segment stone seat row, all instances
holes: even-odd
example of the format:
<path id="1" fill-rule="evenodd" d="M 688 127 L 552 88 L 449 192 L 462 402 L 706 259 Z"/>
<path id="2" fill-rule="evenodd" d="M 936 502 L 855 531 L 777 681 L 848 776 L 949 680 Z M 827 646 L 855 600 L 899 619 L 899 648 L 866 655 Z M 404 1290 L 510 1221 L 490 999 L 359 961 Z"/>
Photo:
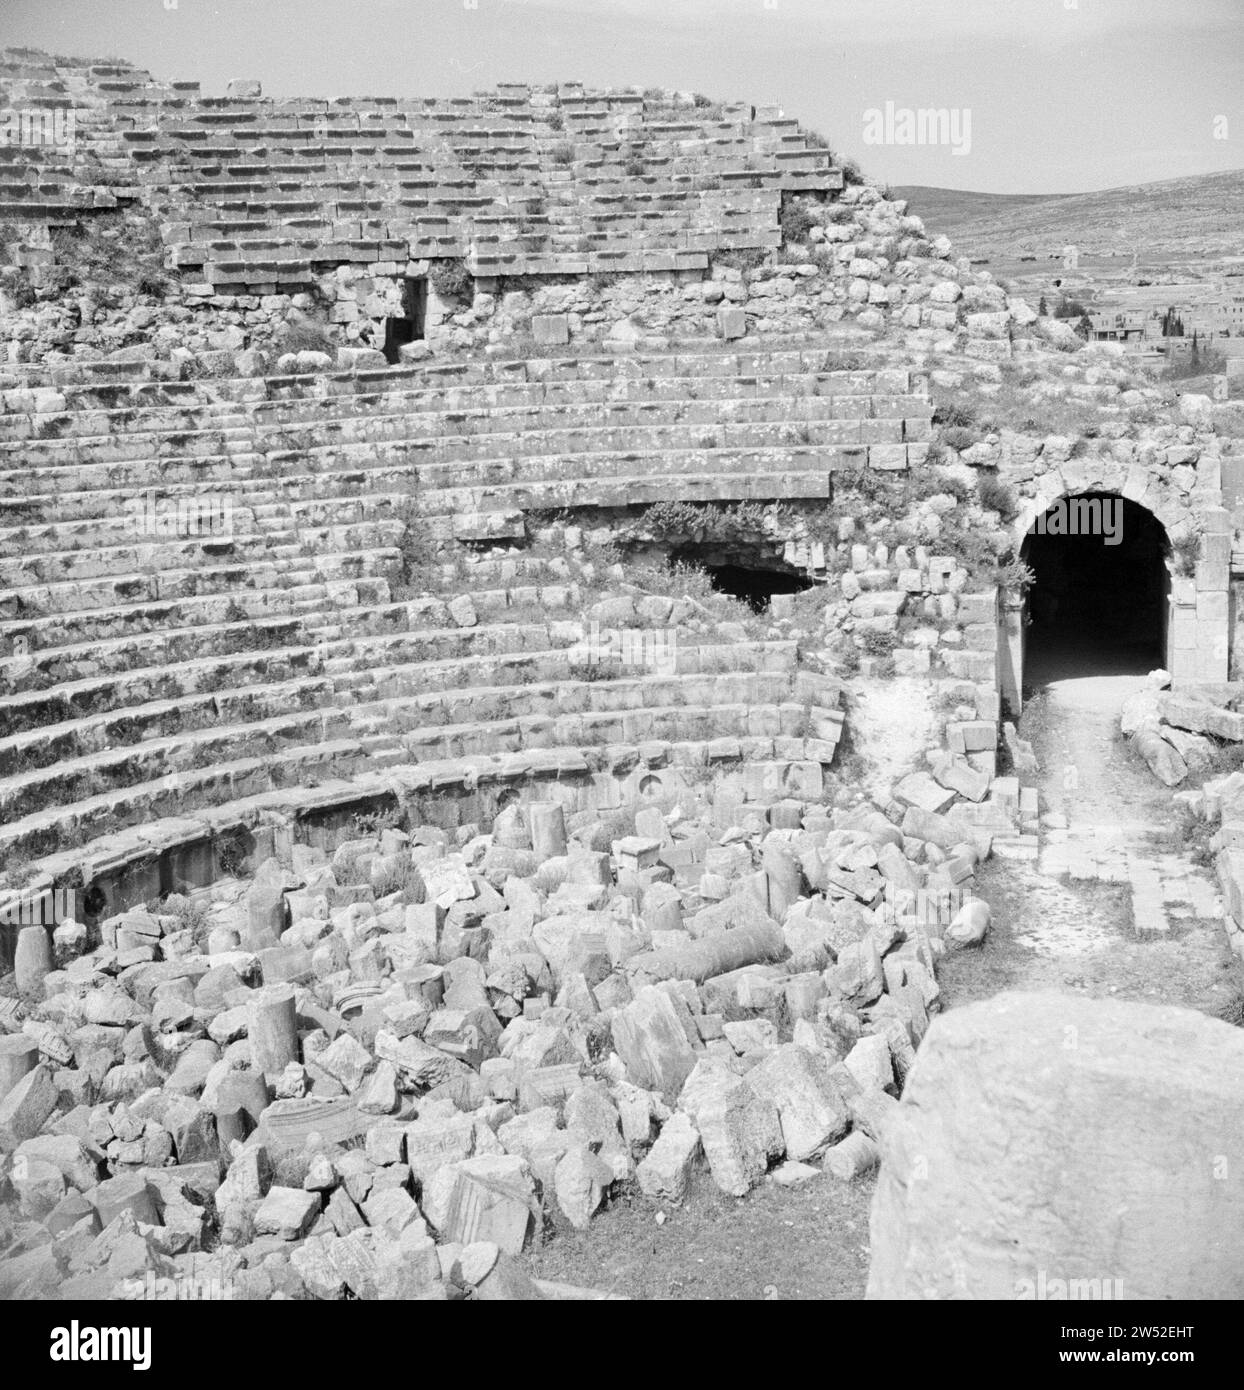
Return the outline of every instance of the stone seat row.
<path id="1" fill-rule="evenodd" d="M 556 358 L 497 357 L 429 361 L 389 368 L 259 377 L 180 380 L 175 364 L 158 360 L 76 363 L 47 367 L 40 364 L 5 364 L 0 367 L 0 390 L 9 391 L 6 375 L 28 387 L 46 385 L 65 391 L 65 402 L 116 408 L 226 400 L 248 404 L 264 400 L 340 395 L 365 395 L 378 390 L 394 390 L 404 383 L 477 385 L 534 380 L 616 380 L 667 375 L 677 378 L 706 377 L 769 378 L 843 371 L 845 358 L 856 371 L 874 367 L 905 372 L 864 333 L 833 335 L 825 330 L 770 341 L 764 348 L 723 347 L 719 339 L 706 339 L 695 348 L 682 343 L 675 351 L 580 354 Z M 19 413 L 22 408 L 6 399 L 8 410 Z"/>
<path id="2" fill-rule="evenodd" d="M 210 548 L 227 542 L 253 511 L 264 527 L 284 536 L 293 520 L 301 533 L 308 523 L 347 515 L 346 527 L 381 519 L 411 497 L 426 515 L 442 511 L 452 488 L 463 498 L 481 490 L 530 489 L 532 497 L 544 495 L 543 488 L 570 485 L 577 495 L 596 478 L 611 497 L 610 506 L 627 506 L 651 499 L 654 487 L 661 498 L 676 496 L 678 487 L 694 476 L 714 475 L 724 487 L 732 477 L 740 486 L 750 477 L 746 497 L 764 496 L 763 487 L 778 486 L 782 473 L 808 472 L 819 476 L 828 489 L 830 475 L 873 469 L 902 470 L 925 460 L 927 442 L 768 445 L 638 452 L 632 448 L 587 454 L 543 454 L 467 462 L 459 458 L 420 464 L 410 443 L 345 447 L 327 453 L 325 473 L 287 472 L 278 478 L 262 471 L 263 457 L 252 455 L 242 480 L 233 472 L 238 459 L 225 458 L 219 471 L 196 470 L 192 485 L 177 490 L 177 472 L 185 465 L 170 461 L 164 495 L 147 495 L 141 490 L 154 482 L 142 466 L 116 465 L 133 473 L 130 485 L 19 499 L 6 509 L 14 525 L 4 528 L 10 549 L 19 551 L 26 538 L 15 534 L 41 522 L 50 511 L 67 521 L 117 521 L 118 526 L 84 527 L 66 533 L 85 551 L 93 534 L 105 541 L 119 530 L 159 539 L 180 529 Z M 266 462 L 275 469 L 305 467 L 306 457 L 296 450 L 286 458 L 276 454 Z M 388 461 L 364 463 L 332 470 L 348 449 L 366 460 L 382 453 Z M 627 480 L 637 485 L 636 497 L 629 500 L 618 491 Z M 331 509 L 315 513 L 295 504 Z M 532 500 L 530 507 L 543 509 L 545 502 Z M 183 503 L 189 520 L 182 524 Z"/>
<path id="3" fill-rule="evenodd" d="M 423 762 L 442 763 L 510 755 L 543 756 L 562 762 L 562 753 L 569 751 L 589 767 L 595 750 L 604 759 L 621 746 L 657 742 L 670 746 L 677 759 L 736 760 L 750 751 L 754 757 L 833 763 L 836 741 L 808 736 L 808 711 L 801 704 L 752 708 L 725 705 L 699 709 L 645 710 L 560 717 L 556 720 L 508 720 L 498 724 L 443 731 L 426 754 L 409 752 L 399 736 L 387 733 L 336 738 L 331 727 L 315 726 L 308 732 L 325 736 L 303 744 L 281 744 L 281 730 L 296 733 L 296 716 L 247 735 L 246 746 L 260 751 L 180 769 L 137 783 L 122 784 L 0 824 L 0 862 L 8 869 L 124 828 L 174 816 L 195 816 L 229 802 L 270 791 Z M 217 751 L 230 752 L 222 738 Z"/>
<path id="4" fill-rule="evenodd" d="M 390 411 L 468 411 L 474 402 L 490 408 L 539 401 L 592 403 L 603 399 L 648 400 L 742 399 L 783 395 L 902 396 L 923 393 L 923 378 L 887 364 L 884 355 L 854 350 L 776 350 L 768 355 L 722 351 L 719 342 L 712 351 L 658 354 L 638 353 L 526 360 L 522 358 L 476 359 L 334 373 L 261 377 L 174 379 L 175 364 L 157 360 L 14 366 L 0 394 L 0 439 L 48 439 L 72 434 L 74 420 L 82 420 L 86 433 L 114 433 L 111 421 L 132 422 L 141 431 L 148 417 L 160 427 L 189 430 L 222 417 L 221 429 L 236 427 L 230 417 L 239 411 L 270 420 L 315 418 L 324 412 L 369 413 L 381 406 Z"/>
<path id="5" fill-rule="evenodd" d="M 283 617 L 194 625 L 195 620 L 214 615 L 189 609 L 185 625 L 164 625 L 142 633 L 132 629 L 133 609 L 91 616 L 118 618 L 126 635 L 88 643 L 54 646 L 57 636 L 77 633 L 30 621 L 19 628 L 32 654 L 0 663 L 0 689 L 6 691 L 6 739 L 18 739 L 29 731 L 146 705 L 331 674 L 336 690 L 418 699 L 422 691 L 451 692 L 471 688 L 520 688 L 536 682 L 569 681 L 591 629 L 528 624 L 519 637 L 498 630 L 514 623 L 420 631 L 408 612 L 393 616 L 402 605 L 353 606 L 347 594 L 340 605 L 326 594 L 319 609 Z M 753 647 L 707 643 L 685 633 L 666 663 L 678 676 L 746 672 L 791 675 L 796 654 L 792 643 L 771 640 Z M 548 604 L 549 615 L 568 612 L 567 588 L 560 604 Z M 357 664 L 365 650 L 372 666 Z M 431 640 L 428 631 L 446 634 Z"/>
<path id="6" fill-rule="evenodd" d="M 412 464 L 519 458 L 536 455 L 639 452 L 793 444 L 911 443 L 928 437 L 928 406 L 917 396 L 805 396 L 782 418 L 771 399 L 654 402 L 643 406 L 612 402 L 598 406 L 512 407 L 457 416 L 437 413 L 362 415 L 192 431 L 153 431 L 4 442 L 0 446 L 0 496 L 20 499 L 37 495 L 50 483 L 88 488 L 94 475 L 106 486 L 118 486 L 122 477 L 112 464 L 150 464 L 149 487 L 163 482 L 165 462 L 204 481 L 210 474 L 198 466 L 213 460 L 237 460 L 253 466 L 252 454 L 268 456 L 278 477 L 289 472 L 293 450 L 305 455 L 308 465 L 296 471 L 327 472 L 409 459 Z M 359 450 L 372 445 L 397 446 L 370 456 Z M 142 469 L 130 472 L 132 482 L 142 482 Z"/>
<path id="7" fill-rule="evenodd" d="M 354 696 L 344 705 L 330 678 L 313 678 L 165 701 L 0 740 L 0 823 L 10 828 L 51 808 L 85 800 L 99 791 L 125 788 L 288 747 L 355 737 L 374 750 L 400 748 L 410 760 L 519 750 L 525 738 L 530 746 L 626 741 L 647 737 L 676 738 L 707 718 L 717 733 L 804 735 L 837 741 L 842 716 L 834 695 L 830 710 L 821 712 L 815 690 L 796 701 L 786 676 L 694 677 L 644 676 L 625 680 L 580 680 L 533 688 L 453 692 L 442 702 L 420 707 L 405 697 Z"/>
<path id="8" fill-rule="evenodd" d="M 231 796 L 188 817 L 173 806 L 141 819 L 135 826 L 90 837 L 75 829 L 80 847 L 50 852 L 26 865 L 22 884 L 0 892 L 0 912 L 19 913 L 24 904 L 65 881 L 102 885 L 105 916 L 143 902 L 182 883 L 181 875 L 215 877 L 231 872 L 224 848 L 238 834 L 302 836 L 318 821 L 349 818 L 350 812 L 405 808 L 420 822 L 433 821 L 444 798 L 458 801 L 465 816 L 490 821 L 506 791 L 523 790 L 533 800 L 552 791 L 573 804 L 597 805 L 597 784 L 657 776 L 671 763 L 685 769 L 741 765 L 740 777 L 746 797 L 762 808 L 790 796 L 815 799 L 823 791 L 823 766 L 817 757 L 794 757 L 795 752 L 822 753 L 818 745 L 782 739 L 747 738 L 665 744 L 655 741 L 597 749 L 532 749 L 513 754 L 390 766 L 347 776 L 327 776 L 317 785 L 296 785 Z"/>
<path id="9" fill-rule="evenodd" d="M 258 562 L 213 564 L 166 570 L 141 570 L 93 579 L 23 585 L 0 592 L 0 618 L 9 620 L 27 613 L 52 610 L 70 613 L 85 609 L 114 607 L 121 602 L 151 602 L 215 594 L 234 594 L 243 589 L 267 591 L 359 577 L 382 577 L 393 572 L 399 561 L 398 551 L 371 548 L 356 552 L 321 553 L 312 558 L 301 553 L 308 547 L 299 546 L 294 557 Z"/>
<path id="10" fill-rule="evenodd" d="M 50 524 L 109 519 L 156 538 L 173 534 L 175 510 L 184 504 L 201 521 L 180 527 L 185 535 L 245 534 L 243 524 L 284 505 L 304 521 L 312 519 L 296 504 L 317 498 L 335 503 L 385 491 L 413 498 L 449 478 L 502 479 L 564 477 L 596 472 L 609 476 L 633 460 L 640 472 L 651 471 L 651 455 L 664 447 L 676 451 L 671 466 L 684 472 L 709 462 L 734 470 L 754 465 L 758 452 L 792 463 L 813 453 L 829 471 L 869 465 L 867 450 L 928 441 L 929 418 L 915 409 L 893 417 L 766 420 L 714 424 L 608 425 L 462 437 L 402 438 L 403 423 L 395 421 L 389 439 L 381 428 L 351 428 L 351 438 L 308 447 L 281 447 L 281 432 L 265 442 L 265 450 L 184 456 L 172 446 L 158 458 L 136 438 L 109 441 L 114 458 L 32 464 L 24 475 L 20 465 L 0 472 L 0 553 L 19 553 L 22 538 L 13 532 Z M 212 519 L 209 508 L 223 497 L 233 509 L 256 514 Z M 90 527 L 68 526 L 63 536 L 78 547 L 89 544 Z M 878 455 L 872 466 L 900 467 L 903 461 Z"/>
<path id="11" fill-rule="evenodd" d="M 164 494 L 165 485 L 246 482 L 265 476 L 276 482 L 301 474 L 350 474 L 407 461 L 417 470 L 430 463 L 511 461 L 531 456 L 642 453 L 663 447 L 677 450 L 817 444 L 837 446 L 925 441 L 930 429 L 927 405 L 918 397 L 847 397 L 809 396 L 795 399 L 785 419 L 778 418 L 768 398 L 687 402 L 676 399 L 638 407 L 603 401 L 599 406 L 509 407 L 457 417 L 435 414 L 336 415 L 241 428 L 137 432 L 0 443 L 0 527 L 82 517 L 80 492 L 141 488 L 156 497 L 193 495 L 184 485 Z M 43 509 L 49 492 L 60 492 L 68 506 L 49 515 Z M 109 498 L 121 511 L 124 498 Z"/>
<path id="12" fill-rule="evenodd" d="M 790 715 L 772 710 L 800 709 L 811 737 L 838 740 L 842 717 L 836 689 L 792 686 L 787 674 L 676 676 L 620 672 L 619 677 L 557 680 L 544 684 L 455 689 L 431 696 L 413 672 L 403 681 L 382 671 L 363 688 L 345 691 L 329 676 L 303 676 L 145 703 L 0 739 L 0 821 L 18 820 L 44 809 L 83 800 L 102 784 L 117 787 L 150 781 L 273 748 L 340 737 L 392 738 L 417 758 L 501 751 L 490 739 L 513 737 L 515 730 L 532 735 L 532 743 L 574 741 L 565 730 L 579 720 L 589 730 L 631 720 L 631 739 L 637 719 L 681 717 L 683 727 L 715 708 L 730 710 L 751 734 L 766 719 L 771 733 L 795 734 Z"/>
<path id="13" fill-rule="evenodd" d="M 325 219 L 267 222 L 257 219 L 241 225 L 245 234 L 214 235 L 202 240 L 176 240 L 170 248 L 174 268 L 190 268 L 207 263 L 287 260 L 422 259 L 420 248 L 460 238 L 467 232 L 481 247 L 517 241 L 536 249 L 555 237 L 575 243 L 567 249 L 590 250 L 632 244 L 659 249 L 714 250 L 724 235 L 753 232 L 775 247 L 782 243 L 772 209 L 677 209 L 633 207 L 621 212 L 610 208 L 578 213 L 573 219 L 548 215 L 530 219 L 520 212 L 455 219 L 440 216 L 388 222 L 377 235 L 339 235 Z"/>
<path id="14" fill-rule="evenodd" d="M 584 423 L 572 416 L 594 410 L 597 418 L 664 419 L 650 412 L 682 406 L 686 420 L 752 418 L 752 411 L 791 410 L 794 418 L 872 418 L 895 414 L 909 416 L 929 411 L 927 398 L 914 388 L 910 372 L 885 368 L 740 376 L 627 376 L 622 359 L 616 379 L 551 376 L 458 385 L 433 376 L 425 386 L 397 369 L 390 389 L 372 379 L 370 391 L 346 394 L 251 395 L 249 402 L 191 392 L 172 395 L 143 384 L 133 388 L 64 386 L 61 411 L 30 413 L 19 408 L 0 413 L 0 446 L 10 453 L 19 446 L 26 466 L 53 461 L 77 441 L 86 452 L 105 440 L 186 436 L 192 453 L 212 452 L 195 448 L 188 437 L 206 433 L 237 439 L 236 431 L 249 432 L 252 438 L 283 427 L 322 426 L 397 417 L 410 420 L 412 434 L 438 419 L 458 433 L 479 433 L 489 420 L 526 424 Z"/>
<path id="15" fill-rule="evenodd" d="M 238 621 L 210 622 L 243 609 L 218 605 L 215 612 L 187 603 L 171 615 L 127 608 L 91 613 L 101 633 L 124 632 L 89 643 L 53 645 L 60 639 L 79 635 L 71 621 L 58 626 L 37 620 L 9 625 L 30 647 L 31 655 L 0 662 L 0 690 L 7 686 L 12 734 L 140 704 L 270 681 L 331 673 L 342 690 L 375 689 L 387 697 L 399 693 L 415 699 L 422 690 L 449 691 L 480 687 L 524 686 L 535 681 L 568 681 L 590 628 L 527 624 L 519 634 L 500 630 L 515 624 L 497 623 L 462 629 L 417 629 L 406 604 L 358 605 L 354 594 L 329 591 L 308 611 Z M 686 634 L 670 658 L 678 675 L 731 672 L 791 673 L 797 656 L 792 643 L 772 640 L 747 647 L 688 640 Z M 136 620 L 154 618 L 158 623 L 142 631 Z M 547 607 L 550 613 L 568 611 L 565 602 Z"/>
<path id="16" fill-rule="evenodd" d="M 355 375 L 146 381 L 147 370 L 173 364 L 152 362 L 90 364 L 113 378 L 108 382 L 66 379 L 87 375 L 86 363 L 64 368 L 23 367 L 25 384 L 0 391 L 0 441 L 35 441 L 48 447 L 77 437 L 246 429 L 251 422 L 272 425 L 383 414 L 458 415 L 536 406 L 556 408 L 611 403 L 642 406 L 659 402 L 705 402 L 782 401 L 820 397 L 844 400 L 842 409 L 868 415 L 867 404 L 855 405 L 850 398 L 923 398 L 921 377 L 884 366 L 818 367 L 805 373 L 790 369 L 789 358 L 748 362 L 751 369 L 732 375 L 712 370 L 715 359 L 703 353 L 703 371 L 696 371 L 685 355 L 679 361 L 629 354 L 612 357 L 613 373 L 599 373 L 596 359 L 547 360 L 555 369 L 541 373 L 521 359 L 497 359 L 490 373 L 478 361 L 421 372 L 416 366 L 366 370 Z M 51 394 L 52 401 L 37 398 L 36 390 Z"/>

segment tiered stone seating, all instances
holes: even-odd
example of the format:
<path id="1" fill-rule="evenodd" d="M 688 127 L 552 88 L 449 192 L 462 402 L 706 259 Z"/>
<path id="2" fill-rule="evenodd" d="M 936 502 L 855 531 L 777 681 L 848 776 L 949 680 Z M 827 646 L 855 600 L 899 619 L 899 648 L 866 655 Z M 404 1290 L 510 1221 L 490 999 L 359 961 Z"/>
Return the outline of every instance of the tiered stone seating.
<path id="1" fill-rule="evenodd" d="M 777 247 L 781 241 L 778 219 L 783 193 L 837 191 L 843 179 L 825 150 L 807 142 L 796 122 L 742 105 L 703 110 L 629 93 L 507 86 L 466 100 L 366 98 L 343 102 L 201 97 L 194 83 L 158 83 L 142 70 L 43 62 L 29 70 L 12 60 L 0 66 L 0 89 L 72 106 L 87 147 L 75 166 L 57 165 L 36 153 L 0 185 L 0 214 L 9 202 L 35 217 L 61 197 L 66 214 L 94 202 L 83 169 L 97 163 L 128 174 L 171 215 L 167 233 L 176 267 L 223 293 L 291 291 L 311 283 L 315 268 L 353 262 L 399 274 L 410 260 L 464 257 L 475 277 L 699 270 L 713 251 Z"/>
<path id="2" fill-rule="evenodd" d="M 661 669 L 584 669 L 592 596 L 566 564 L 524 552 L 466 551 L 425 597 L 394 598 L 402 535 L 413 511 L 444 539 L 524 532 L 523 510 L 544 505 L 623 506 L 659 499 L 823 496 L 835 469 L 904 466 L 924 446 L 929 404 L 907 373 L 882 365 L 843 371 L 826 348 L 476 362 L 321 377 L 169 382 L 129 364 L 128 378 L 83 382 L 77 368 L 23 373 L 26 387 L 5 392 L 0 437 L 0 679 L 6 713 L 0 743 L 0 888 L 89 864 L 122 867 L 267 821 L 338 814 L 386 799 L 486 798 L 527 777 L 574 778 L 587 798 L 644 769 L 695 768 L 741 758 L 772 792 L 831 763 L 842 721 L 836 683 L 801 668 L 791 640 L 741 646 L 684 631 Z M 220 534 L 163 534 L 148 521 L 191 500 L 230 503 L 230 529 Z M 63 409 L 34 410 L 48 390 Z"/>

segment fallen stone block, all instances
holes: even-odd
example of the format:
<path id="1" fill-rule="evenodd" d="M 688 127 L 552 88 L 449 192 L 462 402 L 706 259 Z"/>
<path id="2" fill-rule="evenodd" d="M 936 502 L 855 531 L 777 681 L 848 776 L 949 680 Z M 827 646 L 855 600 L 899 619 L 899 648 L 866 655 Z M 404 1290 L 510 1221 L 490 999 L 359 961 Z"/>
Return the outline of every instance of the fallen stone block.
<path id="1" fill-rule="evenodd" d="M 762 1179 L 771 1161 L 783 1155 L 784 1146 L 779 1115 L 773 1101 L 758 1095 L 744 1079 L 724 1069 L 718 1064 L 705 1059 L 697 1064 L 678 1097 L 678 1108 L 688 1114 L 699 1133 L 714 1181 L 723 1192 L 741 1197 Z"/>
<path id="2" fill-rule="evenodd" d="M 837 1144 L 826 1150 L 823 1160 L 823 1170 L 842 1181 L 850 1181 L 867 1173 L 877 1166 L 880 1156 L 880 1149 L 873 1139 L 862 1130 L 854 1130 Z"/>
<path id="3" fill-rule="evenodd" d="M 522 1250 L 536 1215 L 533 1189 L 525 1161 L 514 1155 L 483 1155 L 443 1167 L 432 1180 L 424 1194 L 424 1212 L 443 1240 L 468 1245 L 480 1240 L 496 1244 L 502 1252 L 517 1256 Z"/>
<path id="4" fill-rule="evenodd" d="M 826 1054 L 786 1043 L 777 1048 L 746 1075 L 747 1084 L 760 1096 L 775 1105 L 778 1112 L 785 1152 L 789 1158 L 801 1161 L 815 1156 L 848 1131 L 849 1119 L 847 1104 L 831 1073 L 832 1063 Z"/>
<path id="5" fill-rule="evenodd" d="M 1191 1010 L 1058 994 L 1008 993 L 943 1014 L 930 1027 L 893 1123 L 882 1140 L 882 1170 L 872 1210 L 868 1298 L 1048 1298 L 1052 1280 L 1066 1298 L 1215 1299 L 1244 1295 L 1244 1246 L 1226 1234 L 1244 1227 L 1244 1185 L 1212 1157 L 1236 1153 L 1244 1122 L 1244 1037 L 1237 1028 Z"/>
<path id="6" fill-rule="evenodd" d="M 0 1100 L 7 1096 L 21 1079 L 38 1065 L 40 1054 L 38 1043 L 31 1037 L 21 1033 L 0 1036 Z"/>
<path id="7" fill-rule="evenodd" d="M 51 1069 L 46 1065 L 41 1063 L 21 1077 L 0 1102 L 0 1151 L 10 1152 L 23 1142 L 38 1135 L 46 1122 L 56 1109 L 59 1093 Z"/>
<path id="8" fill-rule="evenodd" d="M 631 957 L 626 966 L 628 973 L 635 977 L 658 981 L 672 979 L 691 980 L 697 983 L 750 965 L 781 960 L 788 954 L 781 930 L 772 920 L 713 932 L 662 950 L 640 953 Z"/>
<path id="9" fill-rule="evenodd" d="M 1156 733 L 1142 729 L 1133 736 L 1133 745 L 1157 778 L 1169 787 L 1177 785 L 1185 779 L 1188 773 L 1187 763 L 1174 747 Z"/>
<path id="10" fill-rule="evenodd" d="M 605 1191 L 614 1180 L 613 1170 L 585 1144 L 579 1143 L 572 1146 L 557 1164 L 553 1185 L 559 1209 L 571 1224 L 578 1229 L 586 1228 L 592 1216 L 600 1205 Z"/>
<path id="11" fill-rule="evenodd" d="M 320 1210 L 319 1195 L 299 1188 L 272 1186 L 255 1212 L 254 1225 L 256 1235 L 274 1235 L 285 1241 L 299 1240 L 304 1236 Z"/>
<path id="12" fill-rule="evenodd" d="M 642 1192 L 654 1200 L 680 1204 L 687 1196 L 692 1171 L 702 1151 L 699 1133 L 686 1114 L 677 1111 L 665 1123 L 647 1156 L 637 1166 L 637 1176 Z"/>
<path id="13" fill-rule="evenodd" d="M 696 1065 L 696 1056 L 669 995 L 654 985 L 639 989 L 632 1002 L 616 1014 L 612 1024 L 612 1035 L 615 1048 L 626 1066 L 630 1081 L 644 1089 L 659 1092 L 671 1104 Z"/>

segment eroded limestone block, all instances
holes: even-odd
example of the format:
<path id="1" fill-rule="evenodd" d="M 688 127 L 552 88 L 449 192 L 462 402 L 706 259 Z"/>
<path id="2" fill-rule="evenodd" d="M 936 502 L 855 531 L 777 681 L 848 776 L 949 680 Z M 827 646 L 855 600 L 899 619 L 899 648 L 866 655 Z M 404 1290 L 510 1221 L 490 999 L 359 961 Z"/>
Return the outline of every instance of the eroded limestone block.
<path id="1" fill-rule="evenodd" d="M 1102 999 L 1012 992 L 941 1015 L 931 1026 L 894 1115 L 881 1134 L 882 1170 L 871 1216 L 872 1258 L 868 1298 L 1034 1298 L 1038 1280 L 1087 1281 L 1127 1299 L 1236 1299 L 1244 1295 L 1244 1139 L 1244 1033 L 1195 1011 Z"/>

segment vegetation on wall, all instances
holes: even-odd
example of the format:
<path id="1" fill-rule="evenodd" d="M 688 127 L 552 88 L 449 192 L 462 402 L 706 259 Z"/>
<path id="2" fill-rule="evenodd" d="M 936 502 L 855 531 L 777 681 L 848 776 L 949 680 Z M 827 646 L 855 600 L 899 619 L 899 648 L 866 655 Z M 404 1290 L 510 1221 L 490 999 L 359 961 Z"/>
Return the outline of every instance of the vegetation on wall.
<path id="1" fill-rule="evenodd" d="M 474 298 L 474 280 L 461 257 L 432 262 L 429 274 L 429 282 L 437 297 L 444 301 L 470 306 Z"/>

